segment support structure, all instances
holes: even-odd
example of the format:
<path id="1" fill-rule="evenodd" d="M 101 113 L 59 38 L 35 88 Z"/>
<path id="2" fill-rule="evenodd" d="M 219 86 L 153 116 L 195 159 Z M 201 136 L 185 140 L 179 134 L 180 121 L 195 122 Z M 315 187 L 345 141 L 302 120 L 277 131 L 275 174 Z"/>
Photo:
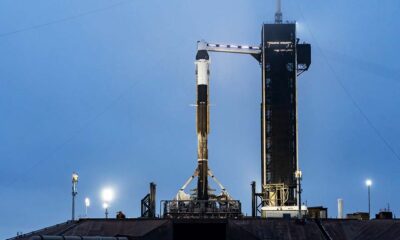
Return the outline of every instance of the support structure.
<path id="1" fill-rule="evenodd" d="M 256 202 L 257 204 L 256 189 L 256 183 L 254 180 L 251 184 L 251 191 L 252 195 L 251 196 L 252 208 L 251 213 L 253 214 L 251 214 L 253 218 L 257 216 L 257 209 Z"/>
<path id="2" fill-rule="evenodd" d="M 264 198 L 262 193 L 257 193 L 256 183 L 254 180 L 251 184 L 252 192 L 252 200 L 251 198 L 252 204 L 252 216 L 253 218 L 261 215 L 262 213 L 261 209 L 264 204 Z"/>
<path id="3" fill-rule="evenodd" d="M 264 24 L 262 30 L 262 55 L 260 63 L 262 70 L 262 90 L 261 113 L 261 175 L 262 187 L 261 191 L 264 209 L 273 212 L 277 209 L 286 209 L 292 215 L 297 211 L 297 217 L 301 218 L 304 207 L 301 202 L 301 184 L 302 174 L 299 167 L 298 158 L 298 134 L 297 111 L 297 77 L 309 68 L 311 61 L 311 44 L 299 43 L 296 33 L 296 22 L 282 22 L 281 1 L 277 0 L 277 8 L 274 24 Z"/>
<path id="4" fill-rule="evenodd" d="M 148 194 L 141 200 L 141 217 L 144 218 L 155 218 L 156 216 L 156 184 L 152 182 L 150 184 L 150 190 Z"/>

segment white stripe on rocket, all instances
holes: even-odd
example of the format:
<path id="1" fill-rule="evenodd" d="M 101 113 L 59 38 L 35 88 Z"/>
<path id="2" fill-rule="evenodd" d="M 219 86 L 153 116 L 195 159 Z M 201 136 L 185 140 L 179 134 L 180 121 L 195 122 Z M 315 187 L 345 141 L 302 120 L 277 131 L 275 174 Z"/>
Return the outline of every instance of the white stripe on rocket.
<path id="1" fill-rule="evenodd" d="M 209 76 L 208 74 L 209 62 L 208 60 L 200 59 L 195 62 L 197 67 L 197 85 L 208 85 Z"/>

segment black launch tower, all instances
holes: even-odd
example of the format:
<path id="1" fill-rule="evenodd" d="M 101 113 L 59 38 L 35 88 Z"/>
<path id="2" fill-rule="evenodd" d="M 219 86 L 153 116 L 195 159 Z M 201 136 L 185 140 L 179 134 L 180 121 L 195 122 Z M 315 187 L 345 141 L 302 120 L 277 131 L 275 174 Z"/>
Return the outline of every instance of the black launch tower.
<path id="1" fill-rule="evenodd" d="M 262 52 L 261 56 L 262 76 L 261 130 L 261 171 L 262 191 L 265 202 L 264 205 L 276 206 L 291 205 L 296 205 L 296 191 L 297 185 L 296 172 L 299 171 L 298 163 L 297 138 L 297 93 L 296 88 L 298 75 L 307 70 L 311 63 L 311 46 L 308 44 L 300 43 L 296 35 L 296 23 L 281 23 L 277 22 L 274 24 L 264 24 L 262 28 Z"/>

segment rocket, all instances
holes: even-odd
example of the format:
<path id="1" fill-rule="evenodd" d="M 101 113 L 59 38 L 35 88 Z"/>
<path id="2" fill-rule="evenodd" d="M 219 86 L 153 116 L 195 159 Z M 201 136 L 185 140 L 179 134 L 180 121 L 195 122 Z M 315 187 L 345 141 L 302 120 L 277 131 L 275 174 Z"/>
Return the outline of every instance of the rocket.
<path id="1" fill-rule="evenodd" d="M 199 50 L 196 55 L 196 59 L 195 63 L 196 67 L 197 98 L 197 106 L 196 123 L 197 127 L 198 149 L 198 165 L 197 200 L 209 200 L 208 189 L 208 146 L 207 146 L 209 130 L 209 65 L 210 63 L 209 56 L 206 50 Z"/>

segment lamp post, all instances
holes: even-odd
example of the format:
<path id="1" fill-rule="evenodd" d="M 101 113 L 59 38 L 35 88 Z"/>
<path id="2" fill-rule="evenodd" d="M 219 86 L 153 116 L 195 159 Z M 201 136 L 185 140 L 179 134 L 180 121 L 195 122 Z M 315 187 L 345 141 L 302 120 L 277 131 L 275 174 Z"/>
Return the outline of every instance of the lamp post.
<path id="1" fill-rule="evenodd" d="M 78 175 L 77 173 L 73 172 L 72 177 L 72 221 L 76 220 L 75 219 L 75 198 L 78 193 L 77 191 Z"/>
<path id="2" fill-rule="evenodd" d="M 302 215 L 301 206 L 302 205 L 301 200 L 301 188 L 302 172 L 299 170 L 298 169 L 295 173 L 295 175 L 297 182 L 297 191 L 296 189 L 297 195 L 298 212 L 298 219 L 302 219 Z"/>
<path id="3" fill-rule="evenodd" d="M 113 199 L 114 197 L 114 191 L 110 188 L 106 188 L 102 190 L 102 193 L 103 207 L 105 210 L 105 217 L 107 220 L 108 216 L 108 212 L 109 204 Z"/>
<path id="4" fill-rule="evenodd" d="M 108 203 L 103 203 L 103 207 L 105 210 L 105 218 L 108 219 L 108 207 L 109 207 Z"/>
<path id="5" fill-rule="evenodd" d="M 372 184 L 372 180 L 368 179 L 367 178 L 366 182 L 365 182 L 368 189 L 368 206 L 369 220 L 371 217 L 371 204 L 370 193 L 370 189 Z"/>
<path id="6" fill-rule="evenodd" d="M 90 207 L 90 200 L 87 196 L 85 199 L 85 213 L 86 219 L 88 216 L 88 207 Z"/>

